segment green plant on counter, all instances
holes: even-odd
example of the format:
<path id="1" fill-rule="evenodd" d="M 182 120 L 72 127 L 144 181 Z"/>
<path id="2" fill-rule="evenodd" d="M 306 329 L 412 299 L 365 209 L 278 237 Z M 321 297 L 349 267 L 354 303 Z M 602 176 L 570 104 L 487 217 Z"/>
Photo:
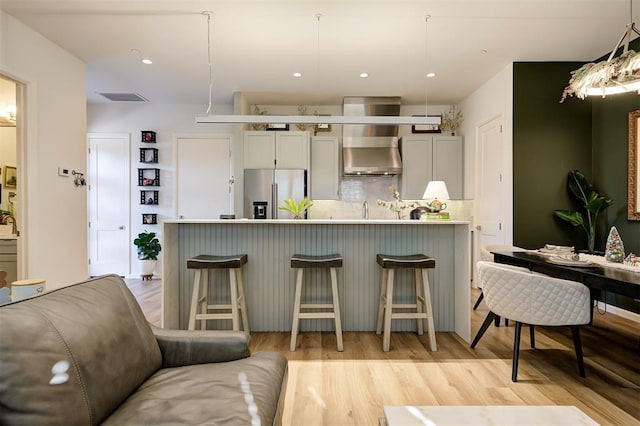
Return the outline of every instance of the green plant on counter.
<path id="1" fill-rule="evenodd" d="M 301 219 L 303 213 L 307 210 L 313 206 L 313 202 L 306 197 L 304 197 L 298 204 L 295 200 L 291 199 L 287 199 L 283 200 L 284 205 L 278 206 L 278 209 L 290 212 L 294 217 L 294 219 Z"/>
<path id="2" fill-rule="evenodd" d="M 159 254 L 161 250 L 161 246 L 160 242 L 156 237 L 156 232 L 150 232 L 145 230 L 144 232 L 138 234 L 138 236 L 133 242 L 136 247 L 137 247 L 138 259 L 143 260 L 157 260 Z"/>
<path id="3" fill-rule="evenodd" d="M 589 253 L 594 253 L 595 243 L 595 228 L 598 215 L 605 209 L 613 204 L 613 200 L 605 198 L 596 192 L 583 174 L 577 170 L 568 172 L 568 187 L 576 199 L 580 201 L 582 207 L 586 213 L 586 222 L 584 214 L 578 211 L 562 210 L 555 210 L 555 215 L 573 226 L 581 226 L 587 234 Z"/>

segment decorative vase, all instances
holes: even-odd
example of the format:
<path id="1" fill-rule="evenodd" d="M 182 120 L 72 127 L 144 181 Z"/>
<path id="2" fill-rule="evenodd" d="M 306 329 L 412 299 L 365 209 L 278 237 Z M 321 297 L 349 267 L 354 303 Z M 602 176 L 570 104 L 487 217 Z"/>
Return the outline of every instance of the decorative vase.
<path id="1" fill-rule="evenodd" d="M 144 260 L 140 260 L 140 266 L 141 276 L 145 277 L 150 276 L 152 276 L 157 262 L 157 260 L 151 260 L 148 259 Z"/>

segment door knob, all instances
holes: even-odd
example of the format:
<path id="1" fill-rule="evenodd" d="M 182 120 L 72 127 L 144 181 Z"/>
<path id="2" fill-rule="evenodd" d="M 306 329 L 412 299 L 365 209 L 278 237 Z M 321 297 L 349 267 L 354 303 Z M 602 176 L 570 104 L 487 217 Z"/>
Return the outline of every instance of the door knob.
<path id="1" fill-rule="evenodd" d="M 482 225 L 476 225 L 475 229 L 479 231 L 482 229 L 481 226 Z"/>
<path id="2" fill-rule="evenodd" d="M 126 226 L 122 225 L 118 227 L 119 230 L 123 230 L 126 228 L 124 227 Z"/>

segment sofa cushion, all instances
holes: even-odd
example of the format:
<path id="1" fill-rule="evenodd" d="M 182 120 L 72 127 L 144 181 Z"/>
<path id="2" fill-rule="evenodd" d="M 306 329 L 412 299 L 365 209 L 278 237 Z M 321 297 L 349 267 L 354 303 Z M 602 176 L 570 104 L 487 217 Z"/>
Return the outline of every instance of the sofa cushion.
<path id="1" fill-rule="evenodd" d="M 120 277 L 109 275 L 53 291 L 39 297 L 25 300 L 0 307 L 0 420 L 0 424 L 86 424 L 96 424 L 102 421 L 150 376 L 161 367 L 161 354 L 156 340 L 137 302 Z M 68 361 L 68 380 L 60 384 L 50 384 L 53 366 L 60 361 Z"/>
<path id="2" fill-rule="evenodd" d="M 144 424 L 165 425 L 253 425 L 247 401 L 253 400 L 257 408 L 257 415 L 262 425 L 272 425 L 276 419 L 282 386 L 286 380 L 287 360 L 282 354 L 274 352 L 259 352 L 250 357 L 235 361 L 161 369 L 151 377 L 110 417 L 105 421 L 104 425 L 140 425 Z M 245 374 L 248 386 L 242 384 L 241 372 Z"/>

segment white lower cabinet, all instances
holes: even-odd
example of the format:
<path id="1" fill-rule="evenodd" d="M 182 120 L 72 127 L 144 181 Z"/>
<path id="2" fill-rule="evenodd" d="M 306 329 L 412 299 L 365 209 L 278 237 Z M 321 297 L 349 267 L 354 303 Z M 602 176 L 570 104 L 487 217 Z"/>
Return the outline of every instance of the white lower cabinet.
<path id="1" fill-rule="evenodd" d="M 422 198 L 428 182 L 434 180 L 445 181 L 451 200 L 463 199 L 463 170 L 464 166 L 463 155 L 463 138 L 459 136 L 429 135 L 410 135 L 401 138 L 400 145 L 403 167 L 402 174 L 400 178 L 400 194 L 403 199 L 412 200 L 418 200 Z"/>
<path id="2" fill-rule="evenodd" d="M 335 200 L 339 199 L 339 145 L 337 137 L 312 137 L 311 144 L 310 193 L 311 199 L 326 200 Z"/>

